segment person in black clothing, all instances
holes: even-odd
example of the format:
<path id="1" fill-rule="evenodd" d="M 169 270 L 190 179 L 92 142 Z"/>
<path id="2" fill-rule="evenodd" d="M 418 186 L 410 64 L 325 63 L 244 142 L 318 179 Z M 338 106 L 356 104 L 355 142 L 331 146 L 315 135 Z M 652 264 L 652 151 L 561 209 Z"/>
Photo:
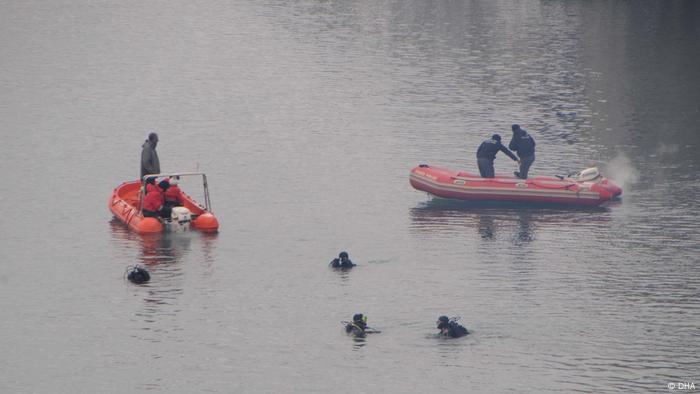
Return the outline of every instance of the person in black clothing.
<path id="1" fill-rule="evenodd" d="M 520 166 L 519 171 L 514 172 L 514 175 L 522 179 L 527 179 L 529 169 L 535 159 L 535 139 L 517 124 L 513 124 L 512 127 L 513 135 L 508 147 L 511 150 L 516 152 L 520 160 Z"/>
<path id="2" fill-rule="evenodd" d="M 367 327 L 367 317 L 362 314 L 358 313 L 353 316 L 353 322 L 348 322 L 345 328 L 347 334 L 362 338 L 366 336 L 365 330 Z"/>
<path id="3" fill-rule="evenodd" d="M 501 138 L 499 134 L 494 134 L 491 139 L 486 140 L 482 142 L 477 151 L 477 162 L 481 177 L 484 178 L 494 178 L 495 174 L 494 166 L 493 162 L 498 151 L 501 151 L 510 157 L 514 161 L 519 161 L 515 155 L 507 148 L 501 144 Z"/>
<path id="4" fill-rule="evenodd" d="M 140 180 L 147 174 L 160 174 L 160 167 L 158 155 L 156 149 L 159 140 L 157 133 L 150 133 L 147 140 L 143 143 L 142 148 L 141 161 Z"/>
<path id="5" fill-rule="evenodd" d="M 440 331 L 439 335 L 440 335 L 452 338 L 457 338 L 469 334 L 468 330 L 464 327 L 458 324 L 454 319 L 450 319 L 446 316 L 439 316 L 437 323 L 437 327 Z"/>
<path id="6" fill-rule="evenodd" d="M 148 271 L 144 268 L 138 265 L 134 265 L 136 266 L 129 267 L 127 271 L 127 279 L 134 283 L 140 284 L 148 282 L 150 279 L 150 275 Z"/>
<path id="7" fill-rule="evenodd" d="M 353 322 L 345 322 L 345 330 L 348 335 L 352 335 L 358 338 L 365 338 L 366 334 L 377 333 L 381 333 L 381 331 L 371 328 L 367 326 L 367 316 L 360 313 L 353 315 Z"/>
<path id="8" fill-rule="evenodd" d="M 340 252 L 339 257 L 332 260 L 329 265 L 330 267 L 335 268 L 348 269 L 353 267 L 357 264 L 354 264 L 349 258 L 349 256 L 347 252 Z"/>

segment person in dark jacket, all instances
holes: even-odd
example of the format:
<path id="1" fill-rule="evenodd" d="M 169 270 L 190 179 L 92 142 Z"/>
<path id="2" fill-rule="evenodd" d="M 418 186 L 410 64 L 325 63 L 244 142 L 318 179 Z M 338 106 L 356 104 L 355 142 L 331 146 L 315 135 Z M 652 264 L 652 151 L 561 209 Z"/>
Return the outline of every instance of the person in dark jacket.
<path id="1" fill-rule="evenodd" d="M 437 327 L 440 331 L 439 335 L 440 335 L 452 338 L 457 338 L 469 334 L 468 330 L 464 327 L 457 323 L 454 318 L 452 320 L 446 316 L 439 316 L 437 323 Z"/>
<path id="2" fill-rule="evenodd" d="M 520 160 L 520 164 L 519 171 L 514 172 L 514 175 L 522 179 L 527 179 L 529 169 L 535 159 L 535 148 L 536 144 L 534 138 L 517 124 L 513 124 L 512 127 L 513 135 L 508 147 L 511 150 L 516 152 Z"/>
<path id="3" fill-rule="evenodd" d="M 496 154 L 501 151 L 510 157 L 514 161 L 518 161 L 517 157 L 501 143 L 501 138 L 499 134 L 494 134 L 491 139 L 486 140 L 482 142 L 477 151 L 477 162 L 481 177 L 484 178 L 494 178 L 495 175 L 494 162 Z"/>
<path id="4" fill-rule="evenodd" d="M 349 257 L 348 253 L 343 251 L 344 252 L 340 252 L 339 257 L 332 260 L 329 264 L 330 267 L 335 268 L 348 269 L 353 267 L 357 264 L 354 264 L 349 258 Z"/>
<path id="5" fill-rule="evenodd" d="M 162 180 L 159 184 L 146 194 L 143 201 L 143 207 L 142 212 L 144 217 L 153 217 L 157 218 L 161 217 L 166 218 L 170 217 L 171 213 L 171 207 L 165 206 L 165 191 L 169 188 L 169 184 L 168 180 Z"/>
<path id="6" fill-rule="evenodd" d="M 127 279 L 132 282 L 138 284 L 147 283 L 150 279 L 150 273 L 144 268 L 138 265 L 134 265 L 136 266 L 129 267 L 127 271 Z"/>
<path id="7" fill-rule="evenodd" d="M 160 174 L 160 165 L 158 156 L 156 151 L 156 147 L 158 142 L 158 137 L 156 133 L 150 133 L 147 140 L 142 144 L 140 180 L 147 174 Z"/>

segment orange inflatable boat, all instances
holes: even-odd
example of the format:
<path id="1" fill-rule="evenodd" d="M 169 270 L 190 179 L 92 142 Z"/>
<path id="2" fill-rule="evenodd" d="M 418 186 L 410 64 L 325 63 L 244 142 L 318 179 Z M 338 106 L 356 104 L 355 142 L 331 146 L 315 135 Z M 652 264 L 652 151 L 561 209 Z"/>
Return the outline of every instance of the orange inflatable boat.
<path id="1" fill-rule="evenodd" d="M 430 166 L 423 164 L 412 169 L 410 176 L 410 183 L 414 188 L 442 198 L 476 201 L 554 204 L 596 206 L 616 198 L 622 194 L 622 189 L 606 178 L 595 168 L 591 168 L 566 176 L 558 176 L 554 177 L 540 176 L 529 178 L 524 180 L 510 176 L 498 175 L 494 178 L 482 178 L 471 173 Z"/>
<path id="2" fill-rule="evenodd" d="M 166 231 L 181 231 L 193 228 L 205 232 L 218 232 L 219 224 L 217 219 L 211 212 L 210 202 L 206 175 L 203 173 L 178 173 L 174 174 L 149 174 L 140 181 L 125 182 L 115 188 L 109 201 L 108 206 L 113 215 L 131 229 L 141 234 L 158 233 Z M 173 207 L 171 218 L 162 219 L 151 217 L 144 217 L 142 213 L 143 190 L 145 189 L 145 179 L 149 177 L 161 177 L 167 178 L 176 177 L 201 176 L 204 189 L 204 207 L 182 191 L 182 206 Z"/>

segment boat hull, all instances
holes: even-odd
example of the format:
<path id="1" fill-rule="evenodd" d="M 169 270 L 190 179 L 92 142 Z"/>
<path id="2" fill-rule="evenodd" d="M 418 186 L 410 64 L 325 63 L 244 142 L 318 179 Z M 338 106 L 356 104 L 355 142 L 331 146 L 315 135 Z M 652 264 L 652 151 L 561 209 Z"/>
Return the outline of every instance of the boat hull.
<path id="1" fill-rule="evenodd" d="M 513 177 L 499 175 L 494 178 L 482 178 L 474 174 L 442 168 L 422 165 L 411 170 L 410 177 L 410 183 L 415 189 L 427 192 L 437 197 L 470 201 L 557 204 L 588 206 L 597 206 L 620 195 L 621 189 L 605 178 L 599 179 L 595 182 L 577 182 L 569 178 L 563 179 L 552 177 L 535 177 L 525 180 Z"/>

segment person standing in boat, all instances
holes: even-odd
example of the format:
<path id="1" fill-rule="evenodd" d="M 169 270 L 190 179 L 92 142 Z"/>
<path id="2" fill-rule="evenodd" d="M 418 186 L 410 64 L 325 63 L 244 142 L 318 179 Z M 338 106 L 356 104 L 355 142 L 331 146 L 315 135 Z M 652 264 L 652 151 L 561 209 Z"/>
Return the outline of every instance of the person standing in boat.
<path id="1" fill-rule="evenodd" d="M 494 162 L 496 154 L 501 151 L 510 157 L 514 161 L 519 162 L 516 156 L 507 148 L 501 143 L 501 136 L 498 134 L 494 134 L 491 138 L 482 142 L 477 151 L 477 162 L 480 174 L 482 178 L 494 178 L 495 176 Z"/>
<path id="2" fill-rule="evenodd" d="M 140 180 L 147 174 L 160 174 L 160 165 L 158 155 L 156 151 L 156 147 L 158 142 L 158 135 L 153 132 L 148 135 L 148 139 L 142 144 L 141 163 L 141 171 Z"/>
<path id="3" fill-rule="evenodd" d="M 165 205 L 165 193 L 170 186 L 168 180 L 162 180 L 145 195 L 143 202 L 143 207 L 142 212 L 144 217 L 153 217 L 157 218 L 161 217 L 166 218 L 170 217 L 172 208 Z"/>
<path id="4" fill-rule="evenodd" d="M 519 157 L 520 163 L 519 171 L 514 172 L 515 176 L 522 179 L 527 179 L 529 169 L 535 159 L 535 139 L 517 124 L 513 124 L 512 127 L 513 135 L 508 147 L 511 150 L 516 152 L 518 157 Z"/>

